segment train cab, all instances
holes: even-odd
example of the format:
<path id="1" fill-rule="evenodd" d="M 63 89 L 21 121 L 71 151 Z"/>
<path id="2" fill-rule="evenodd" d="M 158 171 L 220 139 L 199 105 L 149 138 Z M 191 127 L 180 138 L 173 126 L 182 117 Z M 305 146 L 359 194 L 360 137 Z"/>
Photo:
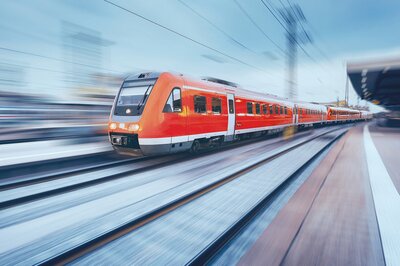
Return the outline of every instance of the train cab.
<path id="1" fill-rule="evenodd" d="M 117 95 L 112 108 L 109 121 L 109 139 L 115 150 L 121 153 L 140 155 L 144 154 L 146 155 L 168 153 L 171 147 L 171 137 L 172 132 L 179 133 L 186 133 L 186 118 L 185 111 L 182 107 L 182 102 L 181 89 L 183 85 L 182 79 L 178 76 L 167 73 L 150 72 L 152 73 L 143 73 L 126 78 L 121 87 Z"/>

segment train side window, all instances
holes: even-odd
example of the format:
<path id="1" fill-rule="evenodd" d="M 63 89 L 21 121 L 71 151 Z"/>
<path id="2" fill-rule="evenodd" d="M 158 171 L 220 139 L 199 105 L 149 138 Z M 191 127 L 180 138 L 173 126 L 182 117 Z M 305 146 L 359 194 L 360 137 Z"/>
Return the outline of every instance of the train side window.
<path id="1" fill-rule="evenodd" d="M 247 113 L 249 114 L 253 114 L 253 103 L 249 102 L 247 102 Z"/>
<path id="2" fill-rule="evenodd" d="M 229 99 L 228 103 L 229 105 L 229 113 L 232 114 L 234 113 L 234 103 L 232 99 Z"/>
<path id="3" fill-rule="evenodd" d="M 206 113 L 206 97 L 204 96 L 196 96 L 198 95 L 194 96 L 194 111 L 197 113 Z"/>
<path id="4" fill-rule="evenodd" d="M 164 107 L 163 112 L 180 112 L 182 111 L 181 92 L 180 88 L 177 88 L 177 87 L 173 89 Z"/>
<path id="5" fill-rule="evenodd" d="M 256 108 L 256 114 L 260 114 L 260 104 L 258 103 L 256 103 L 255 108 L 256 106 L 255 110 Z"/>
<path id="6" fill-rule="evenodd" d="M 267 114 L 268 112 L 267 107 L 268 106 L 264 104 L 263 107 L 263 114 Z"/>
<path id="7" fill-rule="evenodd" d="M 221 113 L 221 109 L 222 107 L 221 103 L 221 99 L 219 98 L 212 98 L 212 112 L 215 113 Z"/>
<path id="8" fill-rule="evenodd" d="M 269 108 L 270 114 L 273 114 L 273 105 L 269 105 Z"/>
<path id="9" fill-rule="evenodd" d="M 275 105 L 275 114 L 279 114 L 279 106 Z"/>
<path id="10" fill-rule="evenodd" d="M 178 88 L 174 88 L 172 92 L 173 96 L 173 112 L 181 112 L 182 110 L 181 94 L 181 90 Z"/>
<path id="11" fill-rule="evenodd" d="M 288 113 L 286 105 L 284 108 L 284 114 L 287 115 Z"/>
<path id="12" fill-rule="evenodd" d="M 281 106 L 280 109 L 280 114 L 281 114 L 285 113 L 283 111 L 283 106 Z"/>

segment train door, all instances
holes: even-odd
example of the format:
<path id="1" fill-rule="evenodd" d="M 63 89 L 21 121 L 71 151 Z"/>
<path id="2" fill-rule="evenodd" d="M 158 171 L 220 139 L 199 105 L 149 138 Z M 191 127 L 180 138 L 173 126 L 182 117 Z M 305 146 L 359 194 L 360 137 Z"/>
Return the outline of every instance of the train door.
<path id="1" fill-rule="evenodd" d="M 293 110 L 293 124 L 296 125 L 298 124 L 298 107 L 295 103 Z"/>
<path id="2" fill-rule="evenodd" d="M 234 139 L 235 129 L 235 109 L 234 98 L 234 94 L 232 94 L 228 93 L 227 96 L 228 115 L 228 122 L 227 133 L 225 137 L 225 141 L 231 141 Z"/>
<path id="3" fill-rule="evenodd" d="M 187 115 L 185 115 L 188 109 L 183 107 L 187 106 L 185 92 L 182 88 L 177 86 L 172 88 L 166 103 L 165 103 L 163 111 L 163 118 L 160 123 L 159 117 L 155 116 L 153 118 L 161 125 L 158 130 L 165 136 L 170 136 L 171 139 L 168 144 L 170 144 L 169 149 L 170 152 L 177 152 L 188 149 L 188 145 L 190 145 L 187 132 Z M 162 152 L 168 152 L 167 150 Z M 165 145 L 166 150 L 167 145 Z"/>

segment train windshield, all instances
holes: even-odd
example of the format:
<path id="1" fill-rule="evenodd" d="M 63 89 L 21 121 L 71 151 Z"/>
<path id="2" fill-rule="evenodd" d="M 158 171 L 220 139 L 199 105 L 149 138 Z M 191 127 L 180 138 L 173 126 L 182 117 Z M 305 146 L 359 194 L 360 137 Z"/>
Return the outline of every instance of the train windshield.
<path id="1" fill-rule="evenodd" d="M 114 114 L 122 116 L 133 116 L 140 115 L 143 110 L 148 97 L 153 87 L 154 83 L 148 84 L 140 82 L 124 82 L 124 83 L 119 93 L 118 98 L 116 102 L 115 110 Z"/>

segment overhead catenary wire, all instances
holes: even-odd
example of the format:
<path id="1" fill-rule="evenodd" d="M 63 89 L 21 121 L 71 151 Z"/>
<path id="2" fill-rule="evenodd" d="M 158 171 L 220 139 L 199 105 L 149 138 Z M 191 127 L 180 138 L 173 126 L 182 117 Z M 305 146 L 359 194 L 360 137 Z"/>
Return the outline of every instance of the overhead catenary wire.
<path id="1" fill-rule="evenodd" d="M 312 44 L 315 49 L 328 61 L 329 61 L 329 59 L 327 55 L 312 41 L 311 42 Z M 303 31 L 307 36 L 307 38 L 310 38 L 307 33 L 301 20 L 299 20 L 299 23 Z M 287 0 L 287 2 L 289 5 L 291 9 L 295 14 L 297 16 L 296 12 L 294 12 L 294 10 L 293 6 L 289 0 Z M 271 13 L 272 14 L 273 14 L 271 10 L 270 9 L 263 0 L 260 1 L 268 8 Z M 286 7 L 282 1 L 280 0 L 279 1 L 280 3 L 285 10 Z M 306 20 L 307 25 L 311 28 L 312 28 L 312 26 L 309 21 Z M 285 29 L 287 32 L 287 30 L 282 24 L 278 18 L 274 15 L 274 16 L 280 23 Z M 276 8 L 273 7 L 272 3 L 270 3 L 272 8 L 273 8 L 277 13 Z M 303 47 L 299 44 L 300 48 L 304 51 Z M 315 63 L 315 59 L 311 59 L 314 61 Z M 269 1 L 267 0 L 265 0 L 265 1 Z M 314 32 L 315 34 L 315 29 Z"/>
<path id="2" fill-rule="evenodd" d="M 56 73 L 68 75 L 72 75 L 76 73 L 63 71 L 52 69 L 44 68 L 40 67 L 36 67 L 28 65 L 24 65 L 13 63 L 7 63 L 1 62 L 0 65 L 6 65 L 10 67 L 16 67 L 25 68 L 42 71 Z"/>
<path id="3" fill-rule="evenodd" d="M 309 39 L 314 48 L 328 61 L 329 61 L 329 59 L 327 55 L 311 40 L 305 29 L 303 25 L 303 21 L 299 20 L 299 23 L 303 31 Z M 293 11 L 296 16 L 298 16 L 294 9 L 293 4 L 289 1 L 291 0 L 286 0 L 290 7 Z M 304 21 L 309 25 L 310 29 L 311 27 L 311 25 L 309 21 L 307 20 Z"/>
<path id="4" fill-rule="evenodd" d="M 148 22 L 161 28 L 192 42 L 198 45 L 213 51 L 230 59 L 237 62 L 262 72 L 271 74 L 267 72 L 258 67 L 248 63 L 242 60 L 237 58 L 217 49 L 210 46 L 190 37 L 170 28 L 150 19 L 143 16 L 135 12 L 108 0 L 103 0 L 106 2 L 118 8 L 127 12 Z"/>
<path id="5" fill-rule="evenodd" d="M 281 47 L 262 29 L 251 17 L 239 3 L 237 0 L 234 0 L 235 3 L 239 8 L 242 12 L 252 23 L 264 36 L 267 39 L 276 47 L 284 54 L 286 54 L 285 50 Z"/>
<path id="6" fill-rule="evenodd" d="M 319 40 L 323 42 L 326 46 L 327 44 L 323 39 L 321 36 L 309 21 L 306 21 L 306 24 L 311 31 L 312 31 L 314 36 L 316 35 Z M 325 52 L 314 42 L 312 42 L 313 45 L 316 50 L 328 61 L 330 61 L 331 60 Z"/>
<path id="7" fill-rule="evenodd" d="M 220 32 L 229 39 L 241 47 L 253 53 L 257 54 L 257 52 L 256 52 L 233 37 L 220 27 L 214 23 L 209 19 L 194 9 L 193 7 L 186 3 L 182 0 L 178 0 L 180 3 L 190 10 L 199 17 L 205 21 L 209 24 L 214 28 Z"/>
<path id="8" fill-rule="evenodd" d="M 274 7 L 271 6 L 271 8 L 263 1 L 265 0 L 261 0 L 261 1 L 263 4 L 273 16 L 278 22 L 285 30 L 287 33 L 288 31 L 286 27 L 285 27 L 281 21 L 275 14 L 275 13 L 270 9 Z M 277 12 L 276 9 L 275 12 Z"/>
<path id="9" fill-rule="evenodd" d="M 304 48 L 297 40 L 297 39 L 290 35 L 289 31 L 288 30 L 278 18 L 272 11 L 268 6 L 263 0 L 260 1 L 263 3 L 263 4 L 274 17 L 285 30 L 294 41 L 297 45 L 301 48 L 305 55 L 315 62 L 315 60 Z"/>
<path id="10" fill-rule="evenodd" d="M 109 69 L 101 68 L 97 66 L 90 65 L 72 61 L 70 61 L 45 55 L 36 53 L 19 50 L 9 48 L 5 47 L 0 47 L 0 50 L 16 53 L 23 54 L 36 57 L 42 58 L 55 61 L 63 62 L 71 64 L 83 66 L 96 69 L 100 69 L 108 71 L 117 73 L 121 73 L 121 72 Z"/>
<path id="11" fill-rule="evenodd" d="M 249 51 L 254 54 L 259 55 L 259 53 L 258 53 L 242 43 L 233 37 L 220 27 L 218 26 L 209 19 L 204 16 L 197 11 L 191 6 L 188 4 L 183 1 L 185 0 L 178 0 L 178 1 L 194 13 L 198 16 L 204 20 L 212 26 L 217 30 L 226 36 L 226 37 L 234 42 L 243 48 Z"/>
<path id="12" fill-rule="evenodd" d="M 185 0 L 178 0 L 178 1 L 194 13 L 198 16 L 204 20 L 212 26 L 217 30 L 223 34 L 229 39 L 236 43 L 243 48 L 253 53 L 258 55 L 258 53 L 253 50 L 239 41 L 234 38 L 224 30 L 220 27 L 218 26 L 209 19 L 204 16 L 197 11 L 191 6 L 188 4 L 183 1 Z"/>

